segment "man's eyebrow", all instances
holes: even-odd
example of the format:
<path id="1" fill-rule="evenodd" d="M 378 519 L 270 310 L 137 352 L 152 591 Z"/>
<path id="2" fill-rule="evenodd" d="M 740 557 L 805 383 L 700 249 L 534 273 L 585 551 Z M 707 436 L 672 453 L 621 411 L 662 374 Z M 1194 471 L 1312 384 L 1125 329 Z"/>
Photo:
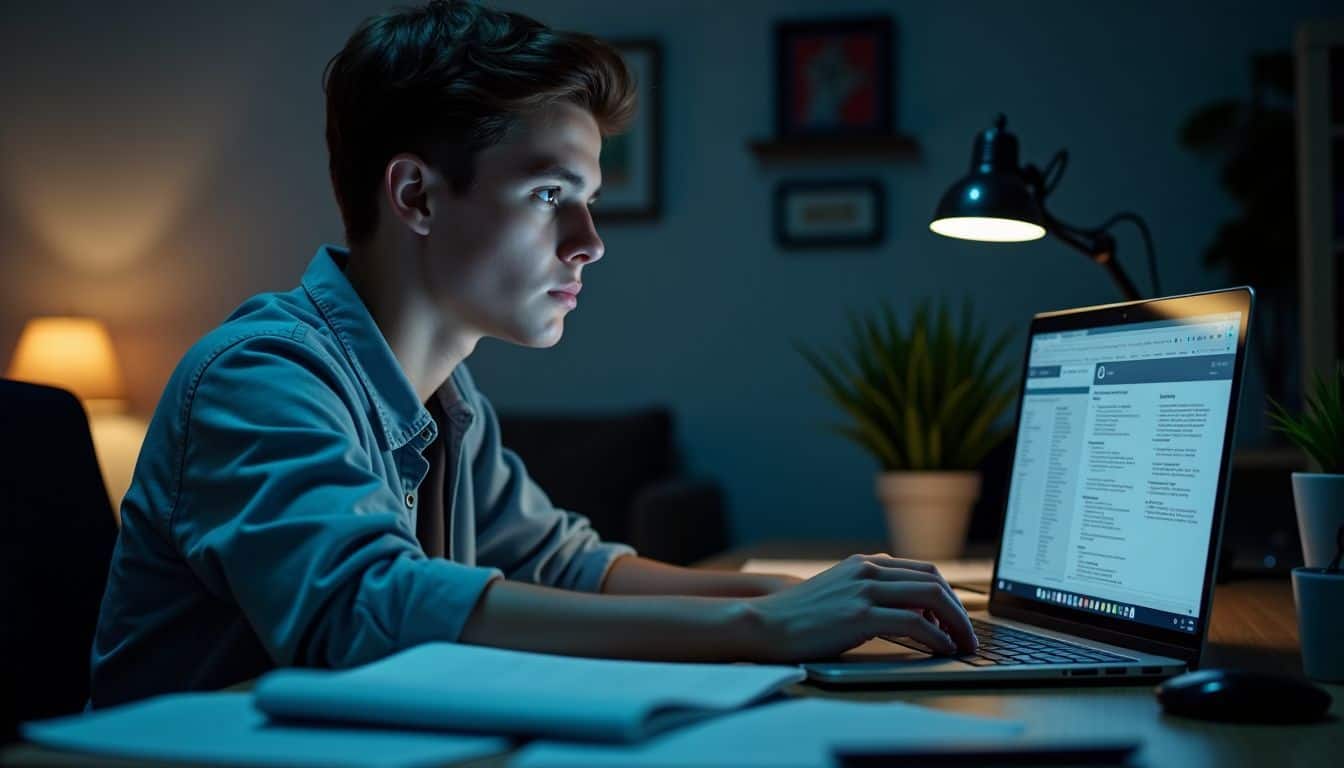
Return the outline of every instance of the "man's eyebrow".
<path id="1" fill-rule="evenodd" d="M 529 164 L 526 168 L 525 175 L 529 178 L 551 178 L 560 180 L 582 189 L 586 186 L 586 179 L 581 174 L 553 159 L 543 158 Z M 592 196 L 597 197 L 597 189 Z"/>

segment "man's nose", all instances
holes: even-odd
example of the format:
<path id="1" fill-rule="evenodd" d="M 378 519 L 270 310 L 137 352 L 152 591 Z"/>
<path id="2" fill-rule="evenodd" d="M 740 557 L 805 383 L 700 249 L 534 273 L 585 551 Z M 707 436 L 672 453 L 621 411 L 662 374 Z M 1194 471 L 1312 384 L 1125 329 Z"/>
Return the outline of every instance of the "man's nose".
<path id="1" fill-rule="evenodd" d="M 602 258 L 605 252 L 605 245 L 597 233 L 590 209 L 584 204 L 574 220 L 573 229 L 562 244 L 560 256 L 566 262 L 578 261 L 584 263 L 596 262 Z"/>

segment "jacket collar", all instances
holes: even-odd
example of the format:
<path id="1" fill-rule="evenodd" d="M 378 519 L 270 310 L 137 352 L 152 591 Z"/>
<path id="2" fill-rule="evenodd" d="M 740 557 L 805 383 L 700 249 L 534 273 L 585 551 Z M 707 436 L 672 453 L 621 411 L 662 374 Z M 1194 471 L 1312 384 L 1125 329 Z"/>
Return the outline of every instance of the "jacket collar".
<path id="1" fill-rule="evenodd" d="M 397 449 L 414 440 L 421 449 L 431 441 L 438 432 L 432 416 L 422 404 L 364 303 L 343 273 L 349 256 L 349 249 L 322 244 L 303 275 L 301 285 L 318 310 L 345 352 L 373 404 L 383 437 L 389 450 Z M 452 387 L 451 378 L 442 389 Z"/>

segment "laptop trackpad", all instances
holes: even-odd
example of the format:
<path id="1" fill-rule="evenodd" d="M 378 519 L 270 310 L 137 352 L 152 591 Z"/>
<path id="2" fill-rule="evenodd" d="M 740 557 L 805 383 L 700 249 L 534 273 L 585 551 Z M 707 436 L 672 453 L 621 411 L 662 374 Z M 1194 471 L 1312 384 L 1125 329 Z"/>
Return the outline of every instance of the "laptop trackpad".
<path id="1" fill-rule="evenodd" d="M 947 657 L 940 657 L 881 638 L 874 638 L 844 653 L 841 658 L 847 660 L 871 662 L 876 661 L 907 662 L 926 660 L 941 662 L 947 661 Z"/>

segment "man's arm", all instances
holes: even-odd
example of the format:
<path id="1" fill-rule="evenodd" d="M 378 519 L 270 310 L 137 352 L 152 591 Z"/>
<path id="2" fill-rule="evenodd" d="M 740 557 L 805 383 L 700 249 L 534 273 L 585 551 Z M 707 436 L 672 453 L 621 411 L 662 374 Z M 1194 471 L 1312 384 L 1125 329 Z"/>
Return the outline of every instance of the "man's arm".
<path id="1" fill-rule="evenodd" d="M 635 552 L 624 544 L 602 541 L 585 516 L 555 507 L 541 487 L 530 477 L 520 457 L 503 445 L 498 419 L 488 398 L 476 387 L 465 364 L 460 364 L 454 374 L 462 395 L 475 413 L 476 423 L 468 433 L 462 449 L 469 459 L 473 509 L 461 511 L 475 516 L 475 564 L 500 569 L 509 580 L 590 593 L 597 592 L 614 558 Z"/>
<path id="2" fill-rule="evenodd" d="M 179 480 L 169 497 L 176 501 L 164 525 L 178 551 L 210 592 L 233 600 L 274 664 L 341 668 L 365 663 L 421 642 L 456 638 L 489 582 L 503 575 L 497 570 L 426 557 L 399 514 L 403 504 L 358 442 L 356 422 L 340 392 L 332 388 L 335 365 L 320 346 L 286 332 L 251 335 L 214 353 L 199 375 L 180 430 L 181 442 L 158 448 L 177 452 L 168 464 L 178 468 Z"/>
<path id="3" fill-rule="evenodd" d="M 611 564 L 600 591 L 612 595 L 679 595 L 709 597 L 754 597 L 770 594 L 802 582 L 797 577 L 771 574 L 752 574 L 729 571 L 685 568 L 638 556 L 628 555 L 618 558 Z"/>
<path id="4" fill-rule="evenodd" d="M 492 581 L 475 607 L 459 639 L 467 643 L 559 654 L 648 660 L 793 662 L 834 656 L 878 635 L 910 636 L 943 653 L 973 650 L 977 643 L 963 607 L 933 566 L 883 555 L 853 556 L 811 579 L 767 596 L 744 598 L 627 594 L 590 594 L 508 581 Z M 651 570 L 638 564 L 627 575 Z M 650 582 L 635 578 L 644 587 Z"/>

